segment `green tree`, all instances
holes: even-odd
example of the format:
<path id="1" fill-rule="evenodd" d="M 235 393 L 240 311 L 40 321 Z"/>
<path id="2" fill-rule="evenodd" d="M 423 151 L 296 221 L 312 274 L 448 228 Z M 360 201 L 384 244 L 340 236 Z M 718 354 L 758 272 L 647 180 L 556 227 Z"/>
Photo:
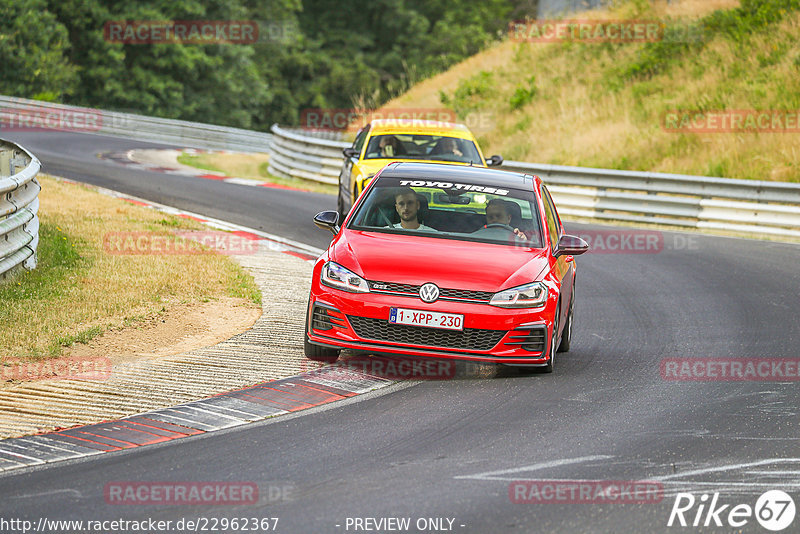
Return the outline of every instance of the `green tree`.
<path id="1" fill-rule="evenodd" d="M 78 84 L 77 69 L 65 60 L 70 44 L 65 27 L 57 21 L 55 16 L 47 10 L 47 3 L 43 0 L 0 0 L 0 83 L 0 94 L 49 100 L 58 100 L 74 91 Z"/>

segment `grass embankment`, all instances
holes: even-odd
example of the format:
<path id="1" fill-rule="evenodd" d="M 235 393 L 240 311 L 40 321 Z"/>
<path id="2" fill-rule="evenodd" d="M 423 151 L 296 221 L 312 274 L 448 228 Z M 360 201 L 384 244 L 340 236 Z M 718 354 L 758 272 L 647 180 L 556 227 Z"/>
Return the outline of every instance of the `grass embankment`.
<path id="1" fill-rule="evenodd" d="M 533 43 L 505 41 L 416 86 L 386 107 L 451 107 L 474 129 L 486 154 L 501 153 L 506 159 L 569 165 L 679 173 L 777 181 L 800 181 L 800 133 L 701 133 L 664 131 L 664 113 L 675 110 L 705 111 L 722 110 L 800 110 L 800 0 L 685 0 L 668 5 L 665 1 L 631 0 L 616 2 L 617 8 L 580 14 L 578 18 L 661 20 L 673 29 L 661 43 L 601 43 L 581 42 Z"/>
<path id="2" fill-rule="evenodd" d="M 162 254 L 116 255 L 104 251 L 104 235 L 113 232 L 142 232 L 172 235 L 170 231 L 208 229 L 193 221 L 167 215 L 97 193 L 84 186 L 64 182 L 40 175 L 40 237 L 37 268 L 0 286 L 0 362 L 9 358 L 36 359 L 58 356 L 63 348 L 78 342 L 84 343 L 111 328 L 129 326 L 168 310 L 173 305 L 208 301 L 223 297 L 241 298 L 241 305 L 258 307 L 261 302 L 260 293 L 252 277 L 230 258 L 217 254 Z"/>
<path id="3" fill-rule="evenodd" d="M 182 164 L 205 170 L 222 173 L 229 177 L 247 178 L 266 181 L 275 184 L 310 191 L 334 195 L 338 192 L 335 185 L 323 184 L 301 179 L 288 179 L 275 176 L 268 172 L 269 154 L 254 154 L 210 152 L 208 153 L 183 153 L 178 158 L 178 162 Z"/>

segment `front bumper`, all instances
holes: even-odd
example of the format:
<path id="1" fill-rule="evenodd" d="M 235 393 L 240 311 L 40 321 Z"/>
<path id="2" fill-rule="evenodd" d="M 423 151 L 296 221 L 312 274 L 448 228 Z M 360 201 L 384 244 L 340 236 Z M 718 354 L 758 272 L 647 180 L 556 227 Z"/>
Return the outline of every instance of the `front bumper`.
<path id="1" fill-rule="evenodd" d="M 416 298 L 370 293 L 350 293 L 323 286 L 315 280 L 311 291 L 306 329 L 309 342 L 324 346 L 362 351 L 522 365 L 541 365 L 546 364 L 556 303 L 549 301 L 545 307 L 537 309 L 503 309 L 485 304 L 443 301 L 427 304 Z M 464 331 L 457 331 L 393 324 L 388 321 L 392 306 L 417 310 L 464 314 Z"/>

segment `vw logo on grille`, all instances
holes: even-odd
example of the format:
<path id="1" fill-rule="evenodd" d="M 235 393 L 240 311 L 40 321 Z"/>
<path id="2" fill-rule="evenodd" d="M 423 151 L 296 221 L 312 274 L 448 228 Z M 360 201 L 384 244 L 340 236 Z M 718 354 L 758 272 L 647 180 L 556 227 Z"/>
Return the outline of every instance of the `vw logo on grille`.
<path id="1" fill-rule="evenodd" d="M 439 294 L 440 290 L 435 284 L 431 283 L 426 283 L 420 287 L 419 292 L 420 299 L 426 303 L 430 303 L 435 302 L 439 298 Z"/>

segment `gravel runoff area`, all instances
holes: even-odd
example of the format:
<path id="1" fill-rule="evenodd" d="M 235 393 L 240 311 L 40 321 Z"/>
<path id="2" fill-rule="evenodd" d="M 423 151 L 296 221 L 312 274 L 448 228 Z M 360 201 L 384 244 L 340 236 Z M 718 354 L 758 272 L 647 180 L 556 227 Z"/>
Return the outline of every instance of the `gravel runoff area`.
<path id="1" fill-rule="evenodd" d="M 303 327 L 313 262 L 274 250 L 262 241 L 256 254 L 233 256 L 253 275 L 262 292 L 263 313 L 251 329 L 213 346 L 165 357 L 147 358 L 113 365 L 110 378 L 89 380 L 47 380 L 22 383 L 15 387 L 4 389 L 0 398 L 0 439 L 33 434 L 45 431 L 99 422 L 175 405 L 266 381 L 288 377 L 318 367 L 303 356 Z"/>

